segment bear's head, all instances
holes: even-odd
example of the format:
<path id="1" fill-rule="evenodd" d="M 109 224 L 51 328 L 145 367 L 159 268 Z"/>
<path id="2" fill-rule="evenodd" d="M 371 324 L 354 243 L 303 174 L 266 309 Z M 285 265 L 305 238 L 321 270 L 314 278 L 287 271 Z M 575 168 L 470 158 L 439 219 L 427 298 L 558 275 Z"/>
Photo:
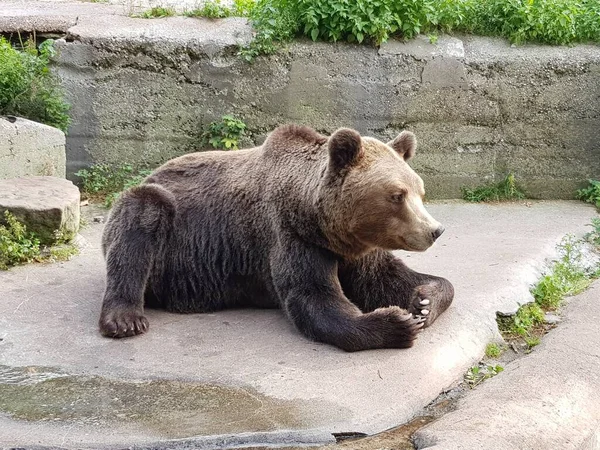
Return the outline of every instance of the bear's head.
<path id="1" fill-rule="evenodd" d="M 415 154 L 416 139 L 413 133 L 405 131 L 386 144 L 374 138 L 362 137 L 354 130 L 342 128 L 336 131 L 327 141 L 329 156 L 325 181 L 321 186 L 319 197 L 321 205 L 327 205 L 328 233 L 333 245 L 345 253 L 354 248 L 360 253 L 374 249 L 423 251 L 430 247 L 445 229 L 424 209 L 423 200 L 425 194 L 423 181 L 406 162 Z"/>

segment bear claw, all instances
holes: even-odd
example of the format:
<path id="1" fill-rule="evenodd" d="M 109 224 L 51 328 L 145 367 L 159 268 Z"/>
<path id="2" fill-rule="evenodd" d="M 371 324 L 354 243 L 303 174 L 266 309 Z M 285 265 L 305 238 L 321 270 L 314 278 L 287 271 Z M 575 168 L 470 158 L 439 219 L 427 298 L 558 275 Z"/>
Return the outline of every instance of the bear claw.
<path id="1" fill-rule="evenodd" d="M 103 314 L 100 320 L 100 331 L 104 336 L 114 338 L 120 338 L 133 336 L 145 333 L 149 327 L 148 321 L 143 314 L 135 310 L 134 311 L 128 310 L 120 310 Z"/>

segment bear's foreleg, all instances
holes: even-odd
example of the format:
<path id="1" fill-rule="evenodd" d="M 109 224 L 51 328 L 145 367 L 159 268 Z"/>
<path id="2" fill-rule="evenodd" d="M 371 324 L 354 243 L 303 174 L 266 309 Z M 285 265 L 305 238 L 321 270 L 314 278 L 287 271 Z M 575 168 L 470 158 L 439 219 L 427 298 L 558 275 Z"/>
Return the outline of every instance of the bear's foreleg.
<path id="1" fill-rule="evenodd" d="M 423 324 L 404 309 L 397 306 L 379 308 L 365 314 L 344 296 L 337 275 L 337 260 L 325 250 L 308 247 L 300 243 L 288 242 L 284 247 L 280 248 L 273 254 L 271 262 L 273 282 L 283 309 L 288 317 L 302 333 L 315 340 L 333 345 L 347 351 L 356 351 L 380 348 L 404 348 L 411 347 Z"/>
<path id="2" fill-rule="evenodd" d="M 378 308 L 390 306 L 398 306 L 405 309 L 414 315 L 423 318 L 425 327 L 431 325 L 437 317 L 449 307 L 454 297 L 454 289 L 451 283 L 443 278 L 416 272 L 410 269 L 399 259 L 390 252 L 384 251 L 376 251 L 354 261 L 345 261 L 340 265 L 339 272 L 340 281 L 344 292 L 352 302 L 359 306 L 365 312 L 373 311 Z"/>
<path id="3" fill-rule="evenodd" d="M 115 205 L 105 229 L 102 242 L 107 268 L 107 279 L 99 325 L 101 333 L 108 337 L 118 338 L 132 336 L 146 332 L 149 325 L 144 315 L 144 293 L 154 258 L 164 244 L 172 223 L 175 212 L 172 194 L 158 185 L 149 184 L 133 188 L 122 195 Z"/>

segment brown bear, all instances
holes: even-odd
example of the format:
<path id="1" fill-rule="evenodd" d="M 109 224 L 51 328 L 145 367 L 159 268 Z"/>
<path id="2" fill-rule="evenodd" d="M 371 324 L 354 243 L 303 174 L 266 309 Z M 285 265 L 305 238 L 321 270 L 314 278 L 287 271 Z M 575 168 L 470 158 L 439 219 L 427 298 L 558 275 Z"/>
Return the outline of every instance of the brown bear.
<path id="1" fill-rule="evenodd" d="M 144 315 L 144 306 L 162 308 L 172 312 L 199 313 L 246 306 L 280 307 L 292 323 L 307 337 L 351 351 L 381 348 L 410 348 L 422 327 L 430 325 L 450 304 L 455 291 L 446 279 L 411 271 L 390 250 L 425 251 L 444 230 L 423 208 L 424 184 L 406 162 L 415 153 L 416 141 L 412 133 L 404 131 L 387 144 L 342 127 L 328 138 L 305 126 L 285 125 L 272 132 L 261 147 L 231 152 L 214 151 L 188 154 L 169 161 L 148 177 L 142 185 L 126 191 L 114 205 L 104 232 L 102 246 L 107 265 L 107 282 L 99 325 L 103 335 L 118 338 L 145 333 L 149 325 Z"/>

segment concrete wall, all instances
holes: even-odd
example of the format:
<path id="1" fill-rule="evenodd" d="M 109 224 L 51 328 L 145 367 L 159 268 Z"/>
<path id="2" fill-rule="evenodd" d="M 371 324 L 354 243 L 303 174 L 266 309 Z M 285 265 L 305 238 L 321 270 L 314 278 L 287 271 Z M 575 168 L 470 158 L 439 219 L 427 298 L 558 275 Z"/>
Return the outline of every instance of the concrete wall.
<path id="1" fill-rule="evenodd" d="M 296 42 L 271 58 L 260 58 L 250 66 L 235 55 L 236 45 L 248 42 L 252 31 L 242 19 L 211 21 L 177 17 L 153 22 L 113 16 L 110 20 L 82 20 L 68 30 L 67 39 L 59 42 L 58 69 L 73 105 L 73 124 L 68 133 L 67 146 L 68 173 L 94 161 L 123 162 L 154 165 L 180 154 L 197 149 L 202 127 L 230 111 L 246 121 L 251 134 L 249 141 L 259 142 L 277 125 L 291 121 L 309 125 L 328 133 L 341 126 L 356 127 L 361 133 L 387 139 L 406 128 L 416 132 L 420 147 L 412 165 L 424 176 L 429 198 L 460 198 L 460 186 L 475 186 L 502 177 L 511 170 L 530 194 L 540 198 L 571 198 L 587 178 L 600 178 L 600 46 L 552 47 L 530 46 L 513 48 L 503 40 L 469 37 L 462 39 L 442 36 L 434 46 L 425 37 L 406 43 L 391 41 L 378 48 L 341 44 Z"/>
<path id="2" fill-rule="evenodd" d="M 65 134 L 60 130 L 46 125 L 21 118 L 0 116 L 0 179 L 4 179 L 25 176 L 44 176 L 65 177 L 66 167 Z"/>

